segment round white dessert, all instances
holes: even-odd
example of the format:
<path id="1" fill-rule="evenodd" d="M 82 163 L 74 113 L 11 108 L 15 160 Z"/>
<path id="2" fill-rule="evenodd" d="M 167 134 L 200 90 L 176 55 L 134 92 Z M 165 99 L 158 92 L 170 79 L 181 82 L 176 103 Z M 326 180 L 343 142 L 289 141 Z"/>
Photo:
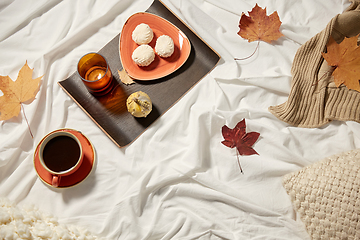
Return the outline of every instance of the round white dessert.
<path id="1" fill-rule="evenodd" d="M 170 37 L 166 35 L 163 35 L 158 38 L 157 39 L 155 47 L 155 52 L 161 57 L 165 57 L 163 58 L 169 57 L 173 54 L 174 50 L 174 43 L 171 37 Z"/>
<path id="2" fill-rule="evenodd" d="M 137 25 L 133 32 L 132 33 L 132 38 L 138 45 L 147 44 L 151 42 L 153 38 L 153 32 L 151 28 L 146 24 L 144 23 L 140 23 L 142 24 Z"/>
<path id="3" fill-rule="evenodd" d="M 135 63 L 140 66 L 147 66 L 151 64 L 154 60 L 155 59 L 155 55 L 154 51 L 151 46 L 150 46 L 146 44 L 138 46 L 133 52 L 132 57 L 132 58 Z"/>

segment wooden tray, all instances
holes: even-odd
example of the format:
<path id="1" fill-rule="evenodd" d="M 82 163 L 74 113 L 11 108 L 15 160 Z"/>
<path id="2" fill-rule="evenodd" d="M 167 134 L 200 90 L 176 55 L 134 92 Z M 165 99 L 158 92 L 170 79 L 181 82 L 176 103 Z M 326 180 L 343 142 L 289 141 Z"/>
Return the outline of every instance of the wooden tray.
<path id="1" fill-rule="evenodd" d="M 147 81 L 140 81 L 136 80 L 136 84 L 128 85 L 121 83 L 118 73 L 122 68 L 119 53 L 119 34 L 99 51 L 107 60 L 110 66 L 115 82 L 114 89 L 107 95 L 100 97 L 95 97 L 89 93 L 76 72 L 66 79 L 58 83 L 62 88 L 79 106 L 104 132 L 118 147 L 123 147 L 131 143 L 138 137 L 155 121 L 171 107 L 186 93 L 208 73 L 214 68 L 220 59 L 219 55 L 201 39 L 184 23 L 167 8 L 161 1 L 155 0 L 146 12 L 152 13 L 164 18 L 182 30 L 190 40 L 192 49 L 189 57 L 182 67 L 173 73 L 167 76 L 157 80 Z M 127 112 L 125 101 L 132 92 L 143 91 L 149 95 L 153 103 L 153 111 L 145 118 L 135 118 Z"/>

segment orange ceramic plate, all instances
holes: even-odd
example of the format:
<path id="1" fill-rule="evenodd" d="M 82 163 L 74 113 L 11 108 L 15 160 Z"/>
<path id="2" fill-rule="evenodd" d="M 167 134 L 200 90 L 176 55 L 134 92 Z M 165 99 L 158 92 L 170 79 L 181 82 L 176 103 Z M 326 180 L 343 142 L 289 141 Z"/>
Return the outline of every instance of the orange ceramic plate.
<path id="1" fill-rule="evenodd" d="M 191 45 L 186 35 L 174 25 L 166 20 L 156 15 L 144 12 L 137 13 L 129 17 L 122 30 L 120 38 L 120 56 L 123 67 L 131 78 L 142 80 L 152 80 L 161 78 L 174 72 L 184 64 L 190 55 Z M 132 53 L 138 46 L 132 39 L 132 33 L 136 26 L 141 23 L 145 23 L 153 30 L 154 36 L 153 40 L 149 44 L 154 50 L 156 42 L 156 39 L 162 35 L 168 35 L 174 40 L 174 52 L 169 58 L 161 58 L 156 54 L 155 59 L 149 66 L 143 67 L 138 66 L 132 59 Z"/>

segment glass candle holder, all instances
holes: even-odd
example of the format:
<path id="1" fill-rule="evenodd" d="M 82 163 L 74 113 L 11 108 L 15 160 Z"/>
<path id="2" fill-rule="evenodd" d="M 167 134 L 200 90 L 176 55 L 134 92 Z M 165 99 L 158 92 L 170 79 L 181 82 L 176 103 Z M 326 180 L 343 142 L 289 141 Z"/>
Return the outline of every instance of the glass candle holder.
<path id="1" fill-rule="evenodd" d="M 82 81 L 85 85 L 91 94 L 96 95 L 96 96 L 103 95 L 107 93 L 111 90 L 112 82 L 112 74 L 109 66 L 105 58 L 101 54 L 95 53 L 88 53 L 81 58 L 78 63 L 77 71 Z"/>

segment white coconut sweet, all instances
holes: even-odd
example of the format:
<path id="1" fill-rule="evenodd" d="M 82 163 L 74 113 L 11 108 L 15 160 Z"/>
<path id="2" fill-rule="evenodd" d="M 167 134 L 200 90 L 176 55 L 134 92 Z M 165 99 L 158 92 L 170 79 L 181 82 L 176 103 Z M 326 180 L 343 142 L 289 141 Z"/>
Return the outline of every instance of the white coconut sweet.
<path id="1" fill-rule="evenodd" d="M 138 45 L 147 44 L 151 42 L 153 38 L 153 32 L 151 28 L 146 24 L 144 23 L 140 23 L 142 24 L 137 25 L 132 33 L 132 38 Z"/>
<path id="2" fill-rule="evenodd" d="M 133 52 L 132 57 L 132 58 L 135 63 L 139 66 L 147 66 L 151 64 L 154 60 L 155 59 L 155 55 L 154 51 L 151 46 L 150 46 L 146 44 L 138 46 Z"/>
<path id="3" fill-rule="evenodd" d="M 163 35 L 156 39 L 155 51 L 160 57 L 164 57 L 165 58 L 169 57 L 173 54 L 174 50 L 174 43 L 172 39 L 172 38 L 167 35 Z"/>

